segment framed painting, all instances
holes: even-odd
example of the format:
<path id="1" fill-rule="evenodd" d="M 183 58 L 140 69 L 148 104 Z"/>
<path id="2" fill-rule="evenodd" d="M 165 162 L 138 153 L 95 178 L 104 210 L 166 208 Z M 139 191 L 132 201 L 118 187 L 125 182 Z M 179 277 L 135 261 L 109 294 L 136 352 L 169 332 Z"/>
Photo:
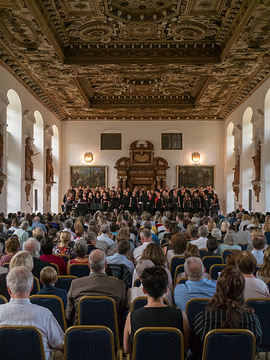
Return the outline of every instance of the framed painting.
<path id="1" fill-rule="evenodd" d="M 74 187 L 85 186 L 89 186 L 90 188 L 101 187 L 107 187 L 107 166 L 102 166 L 94 165 L 96 166 L 83 165 L 80 165 L 76 166 L 70 166 L 70 185 Z"/>
<path id="2" fill-rule="evenodd" d="M 204 188 L 209 185 L 211 185 L 214 190 L 215 186 L 215 166 L 211 166 L 192 165 L 188 166 L 177 166 L 177 183 L 178 187 L 184 186 L 189 188 L 201 186 Z"/>

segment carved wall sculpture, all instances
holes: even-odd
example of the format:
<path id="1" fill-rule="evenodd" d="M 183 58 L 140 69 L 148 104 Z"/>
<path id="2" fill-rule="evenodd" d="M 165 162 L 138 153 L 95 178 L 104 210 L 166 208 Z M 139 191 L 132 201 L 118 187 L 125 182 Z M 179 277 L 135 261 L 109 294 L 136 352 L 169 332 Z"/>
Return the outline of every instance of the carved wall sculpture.
<path id="1" fill-rule="evenodd" d="M 222 0 L 203 1 L 181 0 L 152 1 L 148 0 L 90 0 L 8 0 L 0 2 L 0 61 L 33 92 L 62 120 L 158 120 L 193 119 L 224 120 L 236 106 L 269 76 L 270 70 L 269 59 L 270 39 L 269 30 L 270 6 L 269 1 L 245 0 L 226 1 Z"/>
<path id="2" fill-rule="evenodd" d="M 54 180 L 54 171 L 52 163 L 53 162 L 53 158 L 51 153 L 51 149 L 47 148 L 49 149 L 46 149 L 46 182 L 47 184 L 51 184 L 55 183 Z"/>
<path id="3" fill-rule="evenodd" d="M 25 140 L 25 179 L 28 180 L 35 180 L 33 177 L 34 165 L 33 167 L 32 156 L 34 155 L 34 151 L 32 149 L 31 144 L 31 140 L 28 136 Z"/>
<path id="4" fill-rule="evenodd" d="M 261 141 L 259 141 L 256 149 L 255 156 L 252 157 L 255 171 L 255 179 L 252 181 L 256 182 L 260 182 L 261 178 Z"/>
<path id="5" fill-rule="evenodd" d="M 134 187 L 142 188 L 152 190 L 156 190 L 157 187 L 161 186 L 162 188 L 166 188 L 166 172 L 169 167 L 167 161 L 160 157 L 154 157 L 154 147 L 152 143 L 146 140 L 146 144 L 138 144 L 138 141 L 134 141 L 130 146 L 130 156 L 120 158 L 116 163 L 115 167 L 117 171 L 118 186 L 123 190 L 127 188 L 134 189 Z"/>

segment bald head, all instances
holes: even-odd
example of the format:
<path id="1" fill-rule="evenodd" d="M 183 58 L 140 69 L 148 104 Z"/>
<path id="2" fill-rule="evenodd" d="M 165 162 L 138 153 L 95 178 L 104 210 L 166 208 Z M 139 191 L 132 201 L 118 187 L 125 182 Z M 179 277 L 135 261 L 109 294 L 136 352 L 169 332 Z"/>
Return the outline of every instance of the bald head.
<path id="1" fill-rule="evenodd" d="M 106 263 L 106 256 L 105 252 L 99 249 L 92 251 L 89 256 L 89 260 L 90 268 L 92 272 L 101 272 L 105 271 Z"/>
<path id="2" fill-rule="evenodd" d="M 187 259 L 186 260 L 184 266 L 185 272 L 188 278 L 188 280 L 195 281 L 201 280 L 204 276 L 204 266 L 200 258 L 195 257 L 191 257 Z"/>

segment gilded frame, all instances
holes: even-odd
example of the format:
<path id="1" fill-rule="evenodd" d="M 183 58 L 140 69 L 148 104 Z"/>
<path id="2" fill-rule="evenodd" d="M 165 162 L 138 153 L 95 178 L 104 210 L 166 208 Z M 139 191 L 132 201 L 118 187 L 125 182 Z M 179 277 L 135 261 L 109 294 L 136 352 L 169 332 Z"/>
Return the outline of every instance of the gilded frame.
<path id="1" fill-rule="evenodd" d="M 107 172 L 108 166 L 104 165 L 69 165 L 69 182 L 70 186 L 74 186 L 75 188 L 81 186 L 85 186 L 89 185 L 90 188 L 103 187 L 107 188 Z"/>
<path id="2" fill-rule="evenodd" d="M 214 190 L 215 186 L 215 165 L 177 165 L 177 185 L 179 189 L 182 186 L 189 188 L 201 186 L 204 188 L 210 184 Z"/>

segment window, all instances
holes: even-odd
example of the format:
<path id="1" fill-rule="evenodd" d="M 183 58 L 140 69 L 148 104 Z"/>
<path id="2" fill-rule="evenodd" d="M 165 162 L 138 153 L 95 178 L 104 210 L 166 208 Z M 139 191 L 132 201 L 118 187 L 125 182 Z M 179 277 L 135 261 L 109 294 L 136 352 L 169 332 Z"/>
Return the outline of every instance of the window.
<path id="1" fill-rule="evenodd" d="M 116 133 L 111 134 L 113 133 L 106 134 L 104 133 L 102 134 L 101 135 L 101 150 L 121 150 L 121 135 L 120 133 L 114 134 Z"/>
<path id="2" fill-rule="evenodd" d="M 175 150 L 182 150 L 182 133 L 163 133 L 162 136 L 162 150 L 172 149 Z"/>

